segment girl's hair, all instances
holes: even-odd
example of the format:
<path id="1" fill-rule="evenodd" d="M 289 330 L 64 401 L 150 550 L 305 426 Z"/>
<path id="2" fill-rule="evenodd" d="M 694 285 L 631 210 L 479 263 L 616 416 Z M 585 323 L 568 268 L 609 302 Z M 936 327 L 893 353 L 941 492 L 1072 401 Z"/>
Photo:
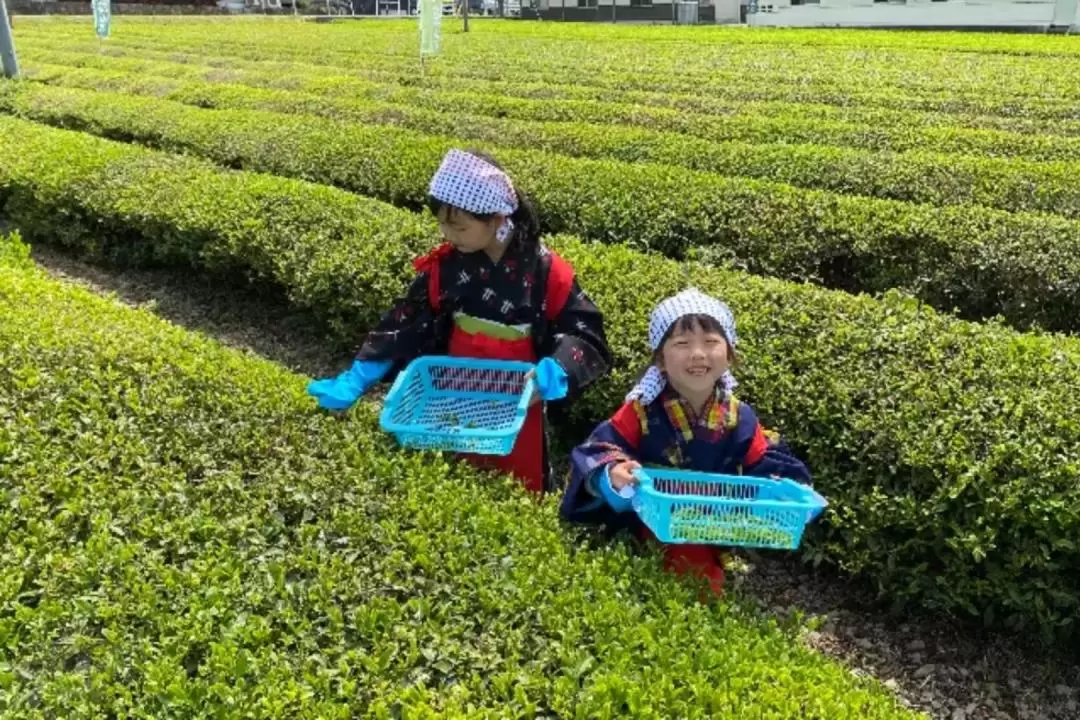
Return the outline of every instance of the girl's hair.
<path id="1" fill-rule="evenodd" d="M 509 217 L 514 225 L 513 237 L 519 239 L 527 245 L 535 246 L 539 244 L 541 230 L 538 214 L 530 198 L 524 193 L 515 187 L 518 203 L 518 209 Z M 476 214 L 443 202 L 429 195 L 427 199 L 427 207 L 437 217 L 444 206 L 455 212 L 461 212 L 481 221 L 490 221 L 496 214 Z M 481 151 L 465 150 L 470 154 L 505 172 L 504 168 L 490 155 Z"/>
<path id="2" fill-rule="evenodd" d="M 714 317 L 704 314 L 688 314 L 679 318 L 668 330 L 661 340 L 655 352 L 657 359 L 661 355 L 664 346 L 676 332 L 680 333 L 691 332 L 697 329 L 707 333 L 717 333 L 724 337 L 727 342 L 727 349 L 729 361 L 734 361 L 735 351 L 722 325 Z"/>

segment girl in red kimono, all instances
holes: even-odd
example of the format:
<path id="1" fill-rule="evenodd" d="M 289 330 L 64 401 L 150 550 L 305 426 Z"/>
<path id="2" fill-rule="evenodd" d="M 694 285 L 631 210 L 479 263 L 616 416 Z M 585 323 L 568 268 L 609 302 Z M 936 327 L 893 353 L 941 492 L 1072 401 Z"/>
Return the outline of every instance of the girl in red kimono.
<path id="1" fill-rule="evenodd" d="M 405 297 L 396 302 L 366 339 L 350 369 L 336 378 L 313 382 L 308 390 L 324 409 L 346 410 L 372 385 L 422 354 L 535 362 L 539 400 L 552 401 L 574 396 L 608 370 L 610 359 L 601 314 L 580 287 L 571 266 L 539 242 L 539 221 L 527 197 L 516 191 L 509 177 L 492 159 L 482 154 L 451 150 L 429 186 L 429 207 L 440 223 L 445 243 L 414 263 L 418 273 Z M 466 456 L 475 464 L 513 473 L 530 491 L 539 492 L 552 489 L 548 462 L 543 402 L 534 403 L 510 456 Z"/>
<path id="2" fill-rule="evenodd" d="M 665 466 L 702 472 L 767 477 L 782 477 L 809 484 L 809 470 L 775 434 L 763 429 L 751 407 L 738 401 L 732 392 L 736 384 L 730 370 L 737 340 L 733 315 L 724 303 L 692 289 L 661 302 L 650 319 L 649 340 L 654 353 L 654 364 L 627 397 L 624 405 L 608 420 L 598 426 L 587 441 L 573 451 L 571 480 L 561 507 L 563 517 L 573 522 L 603 524 L 614 530 L 628 527 L 644 539 L 655 539 L 634 512 L 630 512 L 635 480 L 631 472 L 642 465 Z M 724 572 L 721 551 L 715 545 L 664 545 L 665 566 L 672 571 L 705 577 L 717 595 L 723 590 Z"/>

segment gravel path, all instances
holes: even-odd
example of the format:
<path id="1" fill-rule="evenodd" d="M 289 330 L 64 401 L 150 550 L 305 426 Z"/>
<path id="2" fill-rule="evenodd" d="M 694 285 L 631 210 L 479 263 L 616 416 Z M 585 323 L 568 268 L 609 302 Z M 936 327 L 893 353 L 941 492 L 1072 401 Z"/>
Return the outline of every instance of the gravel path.
<path id="1" fill-rule="evenodd" d="M 896 691 L 905 703 L 943 720 L 1077 720 L 1080 716 L 1080 666 L 1075 661 L 1051 660 L 1015 638 L 989 634 L 931 618 L 894 618 L 875 604 L 865 591 L 828 572 L 814 573 L 785 555 L 748 553 L 736 559 L 745 565 L 734 573 L 733 583 L 773 613 L 783 617 L 795 610 L 816 618 L 819 627 L 805 634 L 807 644 L 846 663 L 856 673 L 874 675 Z"/>
<path id="2" fill-rule="evenodd" d="M 860 590 L 828 573 L 809 573 L 787 555 L 749 552 L 739 555 L 729 584 L 780 617 L 797 611 L 817 618 L 817 629 L 805 633 L 807 644 L 845 663 L 856 674 L 875 675 L 895 690 L 905 703 L 942 720 L 1080 720 L 1080 664 L 1049 660 L 1014 639 L 980 634 L 942 621 L 894 619 L 874 605 Z M 251 351 L 306 375 L 320 377 L 337 373 L 348 363 L 348 354 L 339 352 L 306 314 L 291 309 L 282 298 L 226 287 L 191 273 L 155 270 L 110 269 L 91 265 L 49 248 L 34 248 L 34 258 L 51 273 L 103 292 L 114 292 L 123 302 L 147 308 L 175 323 L 213 336 L 229 345 Z"/>
<path id="3" fill-rule="evenodd" d="M 302 374 L 317 377 L 337 374 L 348 364 L 349 355 L 339 351 L 335 342 L 328 338 L 309 315 L 290 307 L 282 297 L 234 288 L 198 273 L 170 270 L 113 268 L 87 263 L 59 250 L 43 246 L 33 246 L 33 258 L 53 275 L 84 284 L 97 291 L 114 293 L 124 302 L 133 306 L 148 308 L 156 314 L 186 328 L 203 332 L 230 346 L 251 351 Z"/>

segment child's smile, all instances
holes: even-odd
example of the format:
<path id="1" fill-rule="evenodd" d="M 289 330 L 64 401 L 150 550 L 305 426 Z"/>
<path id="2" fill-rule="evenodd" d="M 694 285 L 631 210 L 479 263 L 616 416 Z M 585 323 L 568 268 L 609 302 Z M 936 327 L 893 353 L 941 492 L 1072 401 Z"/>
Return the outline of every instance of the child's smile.
<path id="1" fill-rule="evenodd" d="M 673 389 L 697 407 L 701 407 L 711 398 L 717 384 L 729 367 L 729 346 L 722 333 L 708 330 L 695 323 L 692 327 L 675 329 L 662 347 L 660 362 Z"/>

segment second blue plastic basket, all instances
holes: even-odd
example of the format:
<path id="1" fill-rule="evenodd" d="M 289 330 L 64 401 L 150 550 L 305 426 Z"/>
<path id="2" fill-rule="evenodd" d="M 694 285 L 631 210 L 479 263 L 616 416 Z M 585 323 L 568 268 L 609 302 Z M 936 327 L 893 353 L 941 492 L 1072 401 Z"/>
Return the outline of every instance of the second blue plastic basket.
<path id="1" fill-rule="evenodd" d="M 385 401 L 380 420 L 382 429 L 395 435 L 400 444 L 406 447 L 490 455 L 509 455 L 525 420 L 535 383 L 526 376 L 536 367 L 530 363 L 435 356 L 426 356 L 414 360 L 397 377 Z"/>
<path id="2" fill-rule="evenodd" d="M 635 470 L 639 485 L 633 500 L 634 510 L 661 542 L 676 544 L 705 544 L 782 549 L 794 549 L 799 546 L 806 525 L 815 519 L 827 505 L 826 500 L 811 488 L 787 479 L 774 480 L 754 477 L 713 474 L 657 468 Z"/>

